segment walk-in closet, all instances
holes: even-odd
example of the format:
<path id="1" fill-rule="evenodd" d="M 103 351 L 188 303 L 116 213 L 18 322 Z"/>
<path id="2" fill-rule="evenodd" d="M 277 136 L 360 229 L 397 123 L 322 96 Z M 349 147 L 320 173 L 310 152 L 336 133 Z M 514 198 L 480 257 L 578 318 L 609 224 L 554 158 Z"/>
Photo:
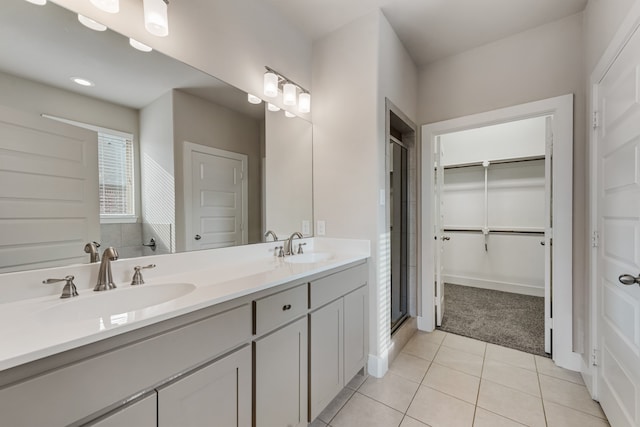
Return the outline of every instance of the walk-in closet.
<path id="1" fill-rule="evenodd" d="M 446 134 L 439 136 L 436 145 L 435 183 L 438 250 L 436 254 L 437 272 L 436 277 L 443 296 L 439 328 L 447 331 L 542 355 L 549 352 L 550 332 L 546 331 L 545 318 L 548 313 L 550 278 L 551 241 L 546 237 L 551 226 L 551 183 L 549 117 L 537 117 Z"/>

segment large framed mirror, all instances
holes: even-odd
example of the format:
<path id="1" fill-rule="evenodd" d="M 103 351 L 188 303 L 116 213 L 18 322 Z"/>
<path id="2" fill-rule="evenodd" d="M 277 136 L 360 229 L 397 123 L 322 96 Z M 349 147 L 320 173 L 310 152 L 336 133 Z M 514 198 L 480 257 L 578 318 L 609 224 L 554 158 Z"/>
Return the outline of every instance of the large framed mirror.
<path id="1" fill-rule="evenodd" d="M 264 104 L 255 105 L 247 102 L 247 93 L 156 51 L 144 52 L 132 47 L 129 39 L 110 30 L 95 31 L 81 24 L 76 14 L 50 2 L 41 7 L 22 0 L 6 0 L 0 16 L 0 273 L 89 262 L 85 247 L 93 242 L 117 248 L 122 258 L 263 242 L 268 229 L 283 238 L 296 230 L 312 235 L 312 124 L 300 118 L 284 118 L 283 112 L 266 112 Z"/>

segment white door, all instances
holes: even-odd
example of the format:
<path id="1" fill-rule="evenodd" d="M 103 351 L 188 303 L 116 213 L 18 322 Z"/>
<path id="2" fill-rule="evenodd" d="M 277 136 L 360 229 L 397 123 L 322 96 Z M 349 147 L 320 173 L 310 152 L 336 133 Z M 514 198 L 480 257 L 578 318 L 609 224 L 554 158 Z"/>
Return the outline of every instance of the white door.
<path id="1" fill-rule="evenodd" d="M 444 285 L 442 277 L 443 265 L 442 261 L 444 249 L 444 241 L 449 238 L 444 235 L 443 201 L 444 173 L 444 168 L 442 164 L 442 147 L 440 135 L 435 139 L 435 154 L 434 152 L 435 164 L 434 207 L 435 229 L 435 298 L 436 316 L 436 326 L 441 326 L 444 314 L 445 307 L 444 292 Z"/>
<path id="2" fill-rule="evenodd" d="M 635 280 L 640 274 L 640 50 L 640 32 L 636 32 L 596 87 L 599 123 L 594 135 L 597 149 L 598 186 L 597 211 L 599 238 L 596 287 L 598 352 L 598 395 L 601 404 L 612 426 L 640 426 L 640 287 Z"/>
<path id="3" fill-rule="evenodd" d="M 191 147 L 189 155 L 191 161 L 190 168 L 191 200 L 184 203 L 191 208 L 191 215 L 186 215 L 187 221 L 187 249 L 208 249 L 235 246 L 247 243 L 248 230 L 246 226 L 248 217 L 247 204 L 247 156 L 240 154 L 188 143 Z"/>
<path id="4" fill-rule="evenodd" d="M 87 242 L 100 240 L 98 188 L 97 133 L 51 120 L 31 113 L 0 107 L 0 273 L 12 271 L 88 262 L 88 258 L 83 249 Z"/>
<path id="5" fill-rule="evenodd" d="M 553 186 L 553 164 L 552 160 L 553 152 L 553 117 L 546 117 L 545 130 L 546 141 L 545 144 L 545 181 L 544 242 L 544 294 L 545 327 L 544 340 L 545 353 L 552 354 L 552 283 L 553 271 L 552 255 L 553 248 L 552 244 L 553 228 L 552 202 Z"/>

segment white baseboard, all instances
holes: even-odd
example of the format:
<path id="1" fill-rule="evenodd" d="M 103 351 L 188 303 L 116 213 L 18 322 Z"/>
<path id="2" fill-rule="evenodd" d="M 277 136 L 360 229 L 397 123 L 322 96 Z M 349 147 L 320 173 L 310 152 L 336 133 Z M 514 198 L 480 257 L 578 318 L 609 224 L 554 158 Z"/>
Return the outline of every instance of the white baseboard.
<path id="1" fill-rule="evenodd" d="M 368 367 L 367 365 L 369 375 L 377 378 L 381 378 L 385 375 L 388 370 L 388 355 L 386 354 L 383 356 L 376 356 L 369 353 L 368 360 Z"/>
<path id="2" fill-rule="evenodd" d="M 450 275 L 444 275 L 443 280 L 447 283 L 478 288 L 508 292 L 513 293 L 540 297 L 544 297 L 544 287 L 540 287 L 516 283 L 510 282 L 493 281 L 462 276 Z"/>

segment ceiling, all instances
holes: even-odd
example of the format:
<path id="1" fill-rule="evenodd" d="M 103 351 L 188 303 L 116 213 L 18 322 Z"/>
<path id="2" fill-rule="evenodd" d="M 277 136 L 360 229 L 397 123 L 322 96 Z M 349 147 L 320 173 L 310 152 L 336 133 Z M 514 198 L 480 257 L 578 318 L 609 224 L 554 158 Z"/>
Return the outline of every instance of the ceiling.
<path id="1" fill-rule="evenodd" d="M 319 39 L 352 21 L 376 10 L 381 9 L 416 64 L 420 66 L 500 39 L 568 16 L 584 10 L 588 0 L 267 0 L 298 29 L 313 40 Z"/>

